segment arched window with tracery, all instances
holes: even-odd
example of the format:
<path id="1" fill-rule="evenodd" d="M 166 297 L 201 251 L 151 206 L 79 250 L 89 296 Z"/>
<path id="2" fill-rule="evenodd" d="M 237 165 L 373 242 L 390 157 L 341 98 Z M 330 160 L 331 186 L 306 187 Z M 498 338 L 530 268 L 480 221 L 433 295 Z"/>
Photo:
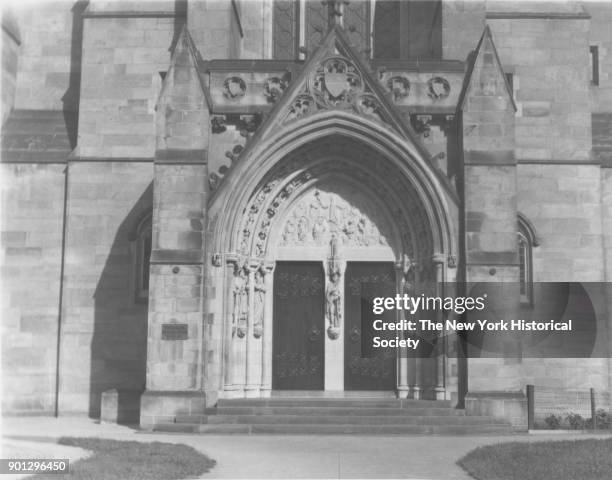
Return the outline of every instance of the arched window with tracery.
<path id="1" fill-rule="evenodd" d="M 327 32 L 334 18 L 338 18 L 352 44 L 367 57 L 399 60 L 440 59 L 442 55 L 442 0 L 350 0 L 346 1 L 322 0 L 274 0 L 272 16 L 272 55 L 275 60 L 293 60 L 302 58 L 315 50 Z"/>

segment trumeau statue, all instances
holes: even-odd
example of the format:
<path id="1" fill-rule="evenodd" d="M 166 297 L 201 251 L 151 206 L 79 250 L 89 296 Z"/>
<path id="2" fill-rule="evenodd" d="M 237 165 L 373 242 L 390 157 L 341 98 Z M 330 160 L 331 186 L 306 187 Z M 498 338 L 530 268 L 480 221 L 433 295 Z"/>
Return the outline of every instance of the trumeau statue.
<path id="1" fill-rule="evenodd" d="M 255 338 L 260 338 L 263 333 L 264 309 L 266 292 L 264 271 L 262 265 L 254 272 L 254 315 L 253 334 Z"/>
<path id="2" fill-rule="evenodd" d="M 338 242 L 335 234 L 330 241 L 330 256 L 328 260 L 328 269 L 329 281 L 327 285 L 325 294 L 326 302 L 325 315 L 329 325 L 327 330 L 329 338 L 333 340 L 338 338 L 340 334 L 342 321 L 342 297 L 341 282 L 342 272 L 339 264 L 338 249 Z"/>
<path id="3" fill-rule="evenodd" d="M 233 307 L 233 331 L 239 338 L 243 338 L 246 334 L 247 330 L 248 308 L 248 273 L 246 265 L 241 265 L 237 263 L 234 272 L 234 277 L 232 283 L 232 289 L 234 298 Z"/>

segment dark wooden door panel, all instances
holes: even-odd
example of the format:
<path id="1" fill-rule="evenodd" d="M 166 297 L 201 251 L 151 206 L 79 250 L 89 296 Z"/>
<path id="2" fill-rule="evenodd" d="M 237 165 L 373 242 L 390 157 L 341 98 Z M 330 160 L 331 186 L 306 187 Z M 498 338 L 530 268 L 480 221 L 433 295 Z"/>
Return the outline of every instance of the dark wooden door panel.
<path id="1" fill-rule="evenodd" d="M 348 262 L 346 271 L 345 280 L 345 390 L 396 390 L 396 370 L 397 358 L 395 349 L 385 348 L 374 348 L 372 342 L 374 336 L 385 338 L 395 338 L 396 331 L 374 331 L 373 321 L 379 318 L 385 321 L 395 321 L 395 311 L 388 311 L 380 315 L 374 315 L 372 311 L 373 298 L 380 297 L 395 296 L 395 270 L 392 262 Z"/>
<path id="2" fill-rule="evenodd" d="M 273 389 L 286 390 L 322 390 L 324 386 L 324 278 L 322 264 L 318 262 L 277 262 L 274 275 L 273 346 Z"/>

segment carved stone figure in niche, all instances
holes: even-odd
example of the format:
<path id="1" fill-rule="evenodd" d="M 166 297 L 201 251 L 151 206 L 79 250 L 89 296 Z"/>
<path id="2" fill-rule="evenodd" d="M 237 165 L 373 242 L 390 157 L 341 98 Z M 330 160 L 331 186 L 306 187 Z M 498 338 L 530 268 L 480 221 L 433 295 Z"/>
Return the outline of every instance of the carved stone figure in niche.
<path id="1" fill-rule="evenodd" d="M 403 287 L 403 293 L 413 296 L 415 293 L 415 282 L 414 269 L 416 265 L 414 261 L 410 259 L 408 255 L 404 254 L 402 260 L 402 269 L 403 277 L 402 281 Z"/>
<path id="2" fill-rule="evenodd" d="M 299 219 L 298 224 L 298 239 L 301 243 L 302 242 L 306 241 L 308 236 L 308 220 L 305 218 L 307 217 L 303 217 Z"/>
<path id="3" fill-rule="evenodd" d="M 233 298 L 233 331 L 239 338 L 243 338 L 246 334 L 247 329 L 248 311 L 248 271 L 246 265 L 240 265 L 237 263 L 234 270 L 234 276 L 232 284 Z"/>
<path id="4" fill-rule="evenodd" d="M 297 239 L 297 228 L 294 221 L 292 219 L 288 219 L 285 228 L 285 235 L 284 233 L 285 238 L 288 243 L 292 243 L 296 241 Z"/>
<path id="5" fill-rule="evenodd" d="M 254 315 L 253 334 L 255 338 L 259 338 L 262 336 L 263 332 L 264 310 L 266 290 L 265 283 L 265 272 L 262 265 L 254 272 Z"/>
<path id="6" fill-rule="evenodd" d="M 315 221 L 313 228 L 313 238 L 316 243 L 319 243 L 324 237 L 327 232 L 327 225 L 325 217 L 319 216 Z"/>

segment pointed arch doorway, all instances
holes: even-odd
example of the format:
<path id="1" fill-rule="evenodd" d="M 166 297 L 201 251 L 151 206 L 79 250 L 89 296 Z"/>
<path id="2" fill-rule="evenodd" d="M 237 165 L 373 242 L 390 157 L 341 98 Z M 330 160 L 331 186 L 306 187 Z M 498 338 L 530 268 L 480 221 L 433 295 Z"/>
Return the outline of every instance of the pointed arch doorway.
<path id="1" fill-rule="evenodd" d="M 269 396 L 272 390 L 381 390 L 418 398 L 444 398 L 437 395 L 444 390 L 443 368 L 438 358 L 421 361 L 418 367 L 400 351 L 387 352 L 387 359 L 375 358 L 360 347 L 364 321 L 369 322 L 367 301 L 372 295 L 391 296 L 403 291 L 410 276 L 412 282 L 430 288 L 435 279 L 441 279 L 449 241 L 447 225 L 440 225 L 440 207 L 431 204 L 431 189 L 415 178 L 423 174 L 404 158 L 389 159 L 382 151 L 347 134 L 340 134 L 336 126 L 332 133 L 289 149 L 254 178 L 242 177 L 251 185 L 246 196 L 238 188 L 220 198 L 225 208 L 213 221 L 216 226 L 216 240 L 230 242 L 224 247 L 220 243 L 215 248 L 232 252 L 224 255 L 226 274 L 219 280 L 224 292 L 221 310 L 224 319 L 222 389 L 225 398 Z M 242 316 L 235 314 L 236 287 L 234 280 L 238 271 L 244 272 L 248 312 Z M 309 263 L 307 280 L 288 281 L 289 277 Z M 356 303 L 352 303 L 346 291 L 357 287 Z M 306 288 L 305 299 L 296 300 L 295 295 Z M 373 281 L 374 277 L 386 273 L 387 281 Z M 281 340 L 283 335 L 295 335 L 293 339 Z M 238 202 L 232 204 L 233 192 Z"/>

